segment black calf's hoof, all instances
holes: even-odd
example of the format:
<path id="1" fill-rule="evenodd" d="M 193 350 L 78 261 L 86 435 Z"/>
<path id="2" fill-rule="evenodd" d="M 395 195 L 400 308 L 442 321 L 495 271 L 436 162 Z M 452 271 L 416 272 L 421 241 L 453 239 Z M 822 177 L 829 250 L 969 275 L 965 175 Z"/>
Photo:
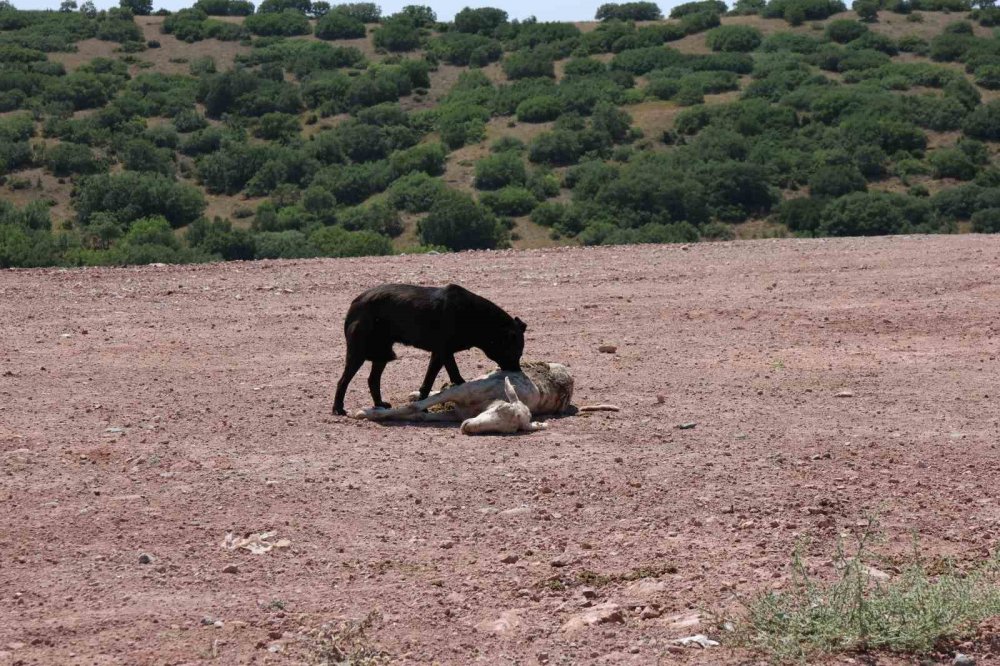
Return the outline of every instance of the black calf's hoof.
<path id="1" fill-rule="evenodd" d="M 332 414 L 338 416 L 346 416 L 347 414 L 343 407 L 340 407 L 334 406 L 332 410 Z"/>
<path id="2" fill-rule="evenodd" d="M 375 407 L 378 408 L 387 409 L 391 408 L 391 404 L 387 402 L 383 401 L 381 402 L 375 403 Z"/>

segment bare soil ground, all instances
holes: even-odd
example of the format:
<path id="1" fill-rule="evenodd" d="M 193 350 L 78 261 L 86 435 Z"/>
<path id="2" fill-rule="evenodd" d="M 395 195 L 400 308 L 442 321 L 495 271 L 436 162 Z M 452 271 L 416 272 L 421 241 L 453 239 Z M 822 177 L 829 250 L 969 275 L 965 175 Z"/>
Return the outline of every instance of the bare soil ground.
<path id="1" fill-rule="evenodd" d="M 886 539 L 878 551 L 891 559 L 909 553 L 915 533 L 926 556 L 978 560 L 997 547 L 1000 536 L 1000 469 L 997 465 L 1000 238 L 968 235 L 575 249 L 119 269 L 6 271 L 0 283 L 0 664 L 318 663 L 324 646 L 304 638 L 327 622 L 381 613 L 364 641 L 399 663 L 636 663 L 735 664 L 761 661 L 730 647 L 676 650 L 667 641 L 701 630 L 719 638 L 712 625 L 680 627 L 676 621 L 702 608 L 731 617 L 749 595 L 788 585 L 790 553 L 805 538 L 807 562 L 822 574 L 837 541 L 878 511 Z M 568 363 L 577 378 L 576 404 L 616 403 L 622 411 L 551 419 L 549 431 L 525 436 L 469 438 L 450 427 L 386 426 L 329 416 L 332 392 L 343 358 L 341 319 L 352 297 L 371 284 L 389 280 L 433 284 L 457 281 L 492 298 L 529 323 L 526 358 Z M 404 348 L 384 377 L 384 393 L 397 399 L 420 384 L 427 354 Z M 223 549 L 224 536 L 268 531 L 292 544 L 261 555 Z M 590 604 L 618 604 L 603 624 L 563 629 Z M 467 378 L 489 369 L 480 352 L 459 355 Z M 349 409 L 369 404 L 363 375 L 348 392 Z M 981 642 L 964 648 L 988 665 L 1000 658 Z M 915 663 L 876 655 L 864 663 Z M 617 344 L 617 354 L 598 353 L 599 344 Z"/>

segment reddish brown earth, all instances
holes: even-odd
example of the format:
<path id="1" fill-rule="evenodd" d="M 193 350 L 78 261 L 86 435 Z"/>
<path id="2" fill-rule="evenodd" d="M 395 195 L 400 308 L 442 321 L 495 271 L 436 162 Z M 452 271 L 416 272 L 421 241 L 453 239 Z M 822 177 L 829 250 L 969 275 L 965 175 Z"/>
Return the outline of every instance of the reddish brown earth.
<path id="1" fill-rule="evenodd" d="M 926 555 L 974 560 L 996 548 L 1000 537 L 998 382 L 1000 238 L 969 235 L 586 249 L 119 269 L 7 271 L 0 279 L 0 664 L 300 663 L 321 660 L 315 644 L 303 638 L 325 623 L 380 613 L 364 640 L 400 663 L 741 663 L 760 660 L 730 647 L 669 651 L 667 641 L 696 631 L 669 625 L 674 615 L 704 608 L 732 617 L 753 593 L 786 585 L 795 541 L 808 536 L 808 559 L 821 573 L 839 534 L 851 534 L 873 510 L 881 514 L 882 556 L 907 553 L 915 532 Z M 461 281 L 529 322 L 526 358 L 568 363 L 577 378 L 576 404 L 615 402 L 622 411 L 554 419 L 543 434 L 469 438 L 449 427 L 387 426 L 330 417 L 331 397 L 343 355 L 341 321 L 350 299 L 365 287 L 386 280 L 436 284 Z M 427 354 L 404 348 L 383 381 L 388 396 L 401 396 L 419 385 Z M 261 555 L 221 547 L 227 532 L 273 531 L 293 545 Z M 566 633 L 560 627 L 590 603 L 621 605 L 617 620 Z M 479 351 L 459 357 L 467 378 L 489 368 Z M 351 385 L 349 409 L 369 404 L 363 374 Z M 971 650 L 984 663 L 997 663 L 980 645 Z M 597 353 L 601 343 L 617 344 L 617 354 Z M 707 621 L 699 630 L 720 638 Z"/>

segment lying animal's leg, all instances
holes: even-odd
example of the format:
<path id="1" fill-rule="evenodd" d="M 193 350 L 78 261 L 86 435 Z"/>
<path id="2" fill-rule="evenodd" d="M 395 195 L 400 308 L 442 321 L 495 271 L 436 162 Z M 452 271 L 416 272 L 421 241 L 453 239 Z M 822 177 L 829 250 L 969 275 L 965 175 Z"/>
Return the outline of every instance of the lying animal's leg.
<path id="1" fill-rule="evenodd" d="M 354 418 L 363 418 L 371 420 L 455 421 L 460 419 L 459 413 L 452 411 L 433 413 L 422 413 L 427 409 L 436 405 L 457 399 L 461 400 L 462 389 L 450 389 L 437 393 L 430 397 L 398 407 L 389 409 L 370 409 L 359 411 Z"/>
<path id="2" fill-rule="evenodd" d="M 461 375 L 453 354 L 448 354 L 444 360 L 444 365 L 452 384 L 457 385 L 461 385 L 465 382 Z"/>
<path id="3" fill-rule="evenodd" d="M 386 365 L 386 361 L 372 361 L 371 371 L 368 378 L 368 384 L 375 408 L 390 408 L 391 404 L 382 400 L 380 386 L 381 377 Z"/>
<path id="4" fill-rule="evenodd" d="M 346 415 L 344 408 L 344 400 L 347 388 L 351 380 L 363 364 L 365 360 L 360 354 L 349 350 L 345 363 L 345 368 L 337 386 L 333 408 L 332 410 L 334 415 Z"/>
<path id="5" fill-rule="evenodd" d="M 424 381 L 420 388 L 419 396 L 421 400 L 426 399 L 431 390 L 434 382 L 444 362 L 442 358 L 438 353 L 434 352 L 431 357 L 425 377 Z"/>

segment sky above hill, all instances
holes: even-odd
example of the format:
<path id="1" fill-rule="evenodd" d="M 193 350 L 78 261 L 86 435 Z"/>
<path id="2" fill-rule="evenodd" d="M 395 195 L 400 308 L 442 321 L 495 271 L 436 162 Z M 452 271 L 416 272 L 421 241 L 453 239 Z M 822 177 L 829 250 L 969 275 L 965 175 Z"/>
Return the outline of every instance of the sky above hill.
<path id="1" fill-rule="evenodd" d="M 390 14 L 409 4 L 428 4 L 437 12 L 439 20 L 451 20 L 456 13 L 466 6 L 490 6 L 499 7 L 506 10 L 512 19 L 523 19 L 532 16 L 545 21 L 573 21 L 592 20 L 597 7 L 607 0 L 595 0 L 591 2 L 582 3 L 569 0 L 550 0 L 541 3 L 528 0 L 507 0 L 492 2 L 469 2 L 465 0 L 449 0 L 441 2 L 422 3 L 418 0 L 403 0 L 395 2 L 378 2 L 385 14 Z M 20 9 L 58 9 L 59 0 L 13 0 L 13 4 Z M 195 0 L 154 0 L 154 7 L 174 10 L 192 5 Z M 117 5 L 117 0 L 95 0 L 95 4 L 101 9 Z M 658 4 L 667 14 L 670 8 L 682 0 L 671 2 L 662 2 Z M 336 0 L 332 0 L 330 4 L 338 4 Z"/>

